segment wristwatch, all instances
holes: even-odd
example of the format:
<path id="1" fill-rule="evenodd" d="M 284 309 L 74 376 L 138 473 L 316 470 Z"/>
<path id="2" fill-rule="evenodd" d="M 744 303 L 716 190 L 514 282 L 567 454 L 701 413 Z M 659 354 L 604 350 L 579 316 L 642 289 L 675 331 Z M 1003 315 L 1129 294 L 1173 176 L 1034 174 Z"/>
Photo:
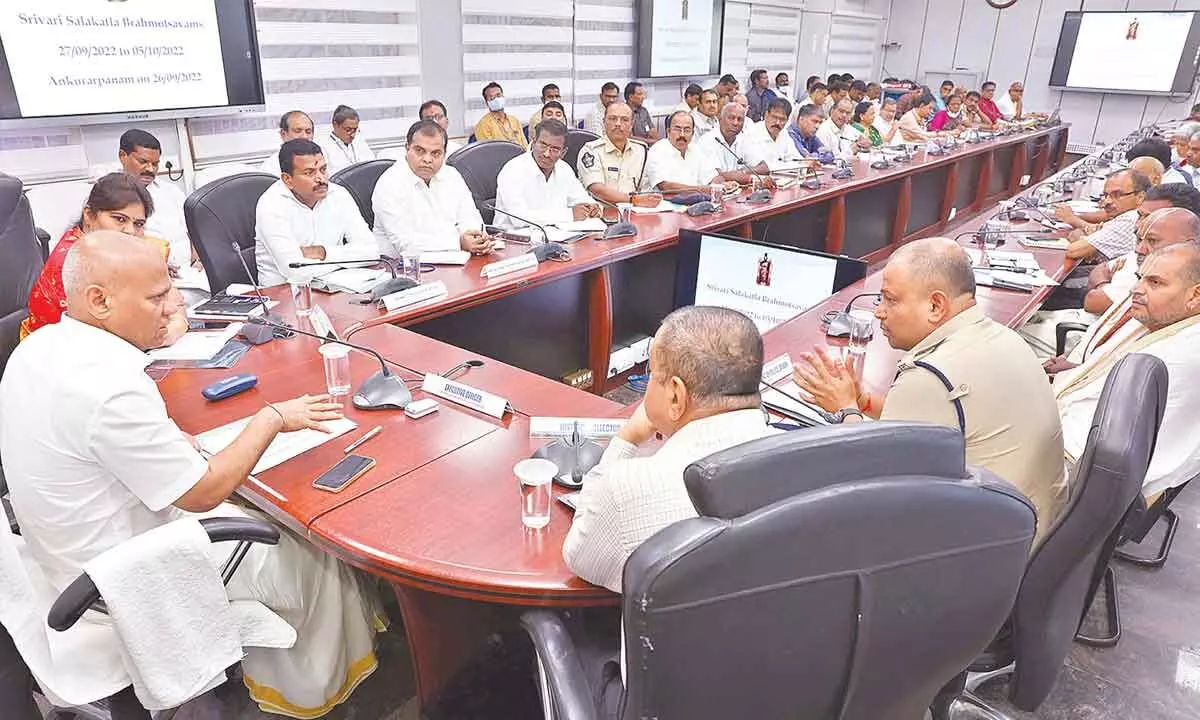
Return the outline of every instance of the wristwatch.
<path id="1" fill-rule="evenodd" d="M 842 424 L 847 417 L 852 416 L 864 417 L 862 412 L 858 408 L 852 407 L 847 407 L 827 415 L 832 424 Z"/>

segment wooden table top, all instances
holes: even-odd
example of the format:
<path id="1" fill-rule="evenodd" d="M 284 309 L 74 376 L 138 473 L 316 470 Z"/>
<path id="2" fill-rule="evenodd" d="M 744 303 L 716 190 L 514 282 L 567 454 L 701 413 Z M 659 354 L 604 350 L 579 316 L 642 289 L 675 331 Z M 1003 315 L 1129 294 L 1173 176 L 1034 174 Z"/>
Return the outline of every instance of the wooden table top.
<path id="1" fill-rule="evenodd" d="M 615 595 L 578 579 L 565 567 L 560 548 L 570 525 L 570 513 L 555 501 L 550 526 L 540 531 L 527 531 L 520 522 L 520 494 L 511 467 L 546 442 L 528 437 L 528 415 L 622 417 L 632 409 L 488 358 L 459 377 L 460 381 L 508 398 L 518 411 L 498 420 L 442 400 L 440 412 L 414 421 L 397 411 L 358 411 L 347 402 L 346 415 L 358 423 L 358 429 L 260 475 L 269 492 L 246 483 L 242 494 L 280 521 L 350 563 L 391 580 L 445 594 L 515 605 L 592 605 L 617 603 Z M 573 263 L 543 263 L 536 271 L 488 282 L 477 276 L 484 259 L 473 258 L 465 269 L 441 268 L 429 277 L 445 281 L 451 296 L 426 307 L 386 315 L 343 296 L 315 295 L 338 329 L 356 328 L 353 340 L 378 350 L 394 369 L 418 388 L 420 373 L 441 372 L 477 355 L 389 324 L 417 321 L 489 300 L 568 273 L 578 272 L 673 243 L 680 228 L 719 229 L 799 206 L 1009 142 L 1026 141 L 1036 133 L 1027 133 L 882 171 L 860 168 L 859 177 L 814 192 L 798 189 L 779 191 L 769 207 L 728 204 L 724 214 L 698 219 L 676 213 L 637 217 L 640 237 L 608 243 L 586 240 L 575 245 Z M 195 434 L 249 415 L 268 402 L 324 391 L 324 374 L 315 339 L 298 336 L 253 348 L 233 370 L 172 370 L 159 384 L 170 414 L 183 430 Z M 819 319 L 827 309 L 842 308 L 853 294 L 879 288 L 879 271 L 765 335 L 767 357 L 801 352 L 827 342 Z M 341 459 L 343 447 L 376 424 L 386 429 L 360 451 L 376 459 L 378 465 L 339 494 L 312 489 L 312 479 Z M 1013 326 L 1032 313 L 1047 291 L 1029 295 L 981 287 L 979 301 L 989 316 Z M 869 348 L 865 379 L 872 389 L 886 389 L 899 356 L 878 333 Z M 260 378 L 256 389 L 217 404 L 199 398 L 200 388 L 233 372 L 253 372 Z M 350 353 L 354 386 L 378 369 L 378 363 L 366 354 Z M 1047 273 L 1060 278 L 1068 269 L 1061 252 L 1034 251 Z M 285 287 L 267 291 L 281 302 L 275 310 L 286 318 L 295 318 Z M 961 218 L 946 233 L 977 228 L 978 216 Z M 525 251 L 512 245 L 505 255 Z"/>

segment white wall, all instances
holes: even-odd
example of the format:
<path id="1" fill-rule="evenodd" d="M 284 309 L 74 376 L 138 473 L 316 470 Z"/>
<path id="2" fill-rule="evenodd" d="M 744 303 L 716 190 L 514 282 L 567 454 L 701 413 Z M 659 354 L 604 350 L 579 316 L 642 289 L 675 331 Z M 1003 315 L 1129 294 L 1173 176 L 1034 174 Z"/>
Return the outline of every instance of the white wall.
<path id="1" fill-rule="evenodd" d="M 1050 90 L 1048 83 L 1064 13 L 1069 10 L 1200 10 L 1200 0 L 1020 0 L 1008 10 L 995 10 L 981 0 L 890 0 L 886 41 L 901 47 L 884 51 L 883 74 L 920 81 L 926 73 L 963 71 L 977 73 L 982 80 L 993 80 L 1002 93 L 1012 81 L 1021 80 L 1025 86 L 1025 106 L 1032 110 L 1060 109 L 1064 120 L 1072 124 L 1071 139 L 1073 143 L 1111 143 L 1136 128 L 1159 121 L 1186 116 L 1195 98 L 1174 102 L 1152 96 Z"/>

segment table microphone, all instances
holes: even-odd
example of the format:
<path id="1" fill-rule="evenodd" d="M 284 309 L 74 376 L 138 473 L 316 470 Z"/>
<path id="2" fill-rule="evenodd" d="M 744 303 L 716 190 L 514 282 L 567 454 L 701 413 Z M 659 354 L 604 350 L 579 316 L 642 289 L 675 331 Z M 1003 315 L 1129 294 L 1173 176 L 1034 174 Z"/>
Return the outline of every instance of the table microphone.
<path id="1" fill-rule="evenodd" d="M 516 215 L 506 210 L 498 208 L 494 201 L 486 201 L 482 203 L 483 208 L 491 210 L 519 221 L 537 229 L 542 232 L 545 244 L 550 242 L 546 228 L 542 225 Z"/>
<path id="2" fill-rule="evenodd" d="M 382 255 L 376 258 L 353 260 L 294 262 L 289 263 L 289 268 L 296 269 L 312 266 L 353 264 L 358 263 L 368 263 L 383 264 L 390 272 L 391 278 L 376 285 L 370 292 L 370 301 L 360 301 L 364 304 L 375 302 L 387 295 L 417 286 L 419 283 L 407 277 L 399 277 L 393 259 Z"/>
<path id="3" fill-rule="evenodd" d="M 324 341 L 341 345 L 370 354 L 380 363 L 381 370 L 366 379 L 352 396 L 352 402 L 356 408 L 366 410 L 393 409 L 402 409 L 412 401 L 412 395 L 402 379 L 390 371 L 381 355 L 373 349 L 343 340 L 324 336 L 284 324 L 252 316 L 248 322 L 255 325 L 262 325 L 277 329 L 282 329 Z"/>
<path id="4" fill-rule="evenodd" d="M 832 311 L 823 318 L 827 324 L 826 335 L 830 337 L 850 337 L 850 312 L 854 303 L 861 298 L 870 297 L 880 298 L 882 293 L 874 292 L 868 292 L 856 295 L 850 299 L 845 308 L 839 311 Z"/>
<path id="5" fill-rule="evenodd" d="M 549 460 L 557 466 L 555 482 L 570 489 L 579 489 L 588 471 L 598 464 L 605 450 L 598 443 L 584 438 L 580 430 L 580 424 L 576 420 L 570 437 L 557 439 L 536 450 L 531 457 Z"/>
<path id="6" fill-rule="evenodd" d="M 844 159 L 839 158 L 837 161 L 837 166 L 830 174 L 831 178 L 839 180 L 846 179 L 850 179 L 854 177 L 854 171 L 850 164 Z"/>
<path id="7" fill-rule="evenodd" d="M 638 229 L 630 220 L 630 210 L 627 208 L 623 209 L 614 203 L 608 201 L 593 195 L 594 199 L 606 206 L 614 208 L 618 211 L 618 221 L 614 224 L 610 225 L 605 229 L 601 238 L 603 240 L 611 240 L 638 236 Z"/>
<path id="8" fill-rule="evenodd" d="M 745 202 L 749 204 L 762 204 L 770 202 L 772 197 L 770 191 L 766 188 L 761 186 L 757 189 L 752 191 L 747 197 Z M 719 142 L 717 144 L 730 154 L 740 166 L 744 168 L 754 177 L 762 177 L 761 173 L 757 172 L 754 168 L 750 167 L 743 158 L 736 154 L 731 148 Z"/>
<path id="9" fill-rule="evenodd" d="M 241 251 L 241 246 L 234 240 L 231 244 L 234 253 L 238 258 L 251 284 L 263 310 L 263 319 L 283 327 L 274 327 L 273 332 L 267 335 L 257 333 L 244 327 L 242 333 L 253 345 L 263 344 L 273 337 L 286 338 L 291 337 L 292 333 L 286 329 L 286 324 L 281 316 L 271 313 L 266 299 L 262 292 L 255 276 L 251 271 Z"/>

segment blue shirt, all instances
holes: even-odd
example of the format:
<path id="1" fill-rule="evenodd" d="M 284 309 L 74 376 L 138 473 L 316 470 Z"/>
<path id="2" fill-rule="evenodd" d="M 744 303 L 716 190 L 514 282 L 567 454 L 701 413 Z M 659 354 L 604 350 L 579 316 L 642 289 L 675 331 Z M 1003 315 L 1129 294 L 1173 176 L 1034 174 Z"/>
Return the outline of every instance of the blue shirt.
<path id="1" fill-rule="evenodd" d="M 758 122 L 762 120 L 768 106 L 777 96 L 770 88 L 760 91 L 756 87 L 752 87 L 747 93 L 748 107 L 747 114 L 753 121 Z"/>
<path id="2" fill-rule="evenodd" d="M 934 95 L 935 106 L 935 110 L 945 110 L 947 106 L 945 100 L 939 95 Z"/>
<path id="3" fill-rule="evenodd" d="M 807 158 L 815 158 L 824 147 L 815 133 L 808 137 L 803 136 L 798 126 L 790 123 L 787 127 L 787 131 L 801 155 Z"/>

